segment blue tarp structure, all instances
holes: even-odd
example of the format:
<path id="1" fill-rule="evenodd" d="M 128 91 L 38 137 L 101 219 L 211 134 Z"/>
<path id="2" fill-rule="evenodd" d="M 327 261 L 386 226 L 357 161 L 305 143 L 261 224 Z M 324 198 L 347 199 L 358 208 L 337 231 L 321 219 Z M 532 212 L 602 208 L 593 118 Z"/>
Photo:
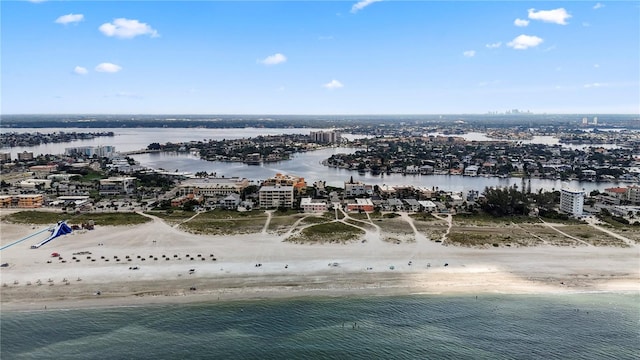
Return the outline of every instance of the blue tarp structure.
<path id="1" fill-rule="evenodd" d="M 68 234 L 72 232 L 72 228 L 68 226 L 65 221 L 59 221 L 55 228 L 52 230 L 52 234 L 46 239 L 35 245 L 32 245 L 31 248 L 37 249 L 52 240 L 59 236 Z"/>

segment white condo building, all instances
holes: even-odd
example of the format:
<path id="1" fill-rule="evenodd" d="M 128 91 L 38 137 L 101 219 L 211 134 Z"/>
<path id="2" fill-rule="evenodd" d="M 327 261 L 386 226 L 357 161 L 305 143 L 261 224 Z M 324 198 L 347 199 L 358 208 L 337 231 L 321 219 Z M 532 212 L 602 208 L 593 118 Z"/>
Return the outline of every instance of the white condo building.
<path id="1" fill-rule="evenodd" d="M 65 155 L 82 155 L 88 157 L 93 157 L 94 155 L 100 157 L 106 157 L 111 158 L 115 153 L 115 146 L 100 145 L 102 146 L 86 146 L 65 148 Z"/>
<path id="2" fill-rule="evenodd" d="M 294 193 L 294 186 L 284 186 L 276 185 L 274 186 L 262 186 L 259 191 L 259 204 L 260 208 L 279 208 L 277 207 L 291 208 L 293 207 Z"/>
<path id="3" fill-rule="evenodd" d="M 356 182 L 350 182 L 344 182 L 345 190 L 345 194 L 344 192 L 345 197 L 352 197 L 366 195 L 373 195 L 373 185 L 368 185 L 358 181 Z"/>
<path id="4" fill-rule="evenodd" d="M 314 132 L 310 132 L 310 137 L 314 142 L 321 143 L 340 143 L 341 139 L 341 135 L 340 132 L 336 131 L 318 131 Z"/>
<path id="5" fill-rule="evenodd" d="M 584 191 L 575 190 L 569 189 L 561 189 L 560 206 L 560 210 L 566 213 L 568 213 L 574 216 L 580 216 L 583 214 L 584 196 Z"/>

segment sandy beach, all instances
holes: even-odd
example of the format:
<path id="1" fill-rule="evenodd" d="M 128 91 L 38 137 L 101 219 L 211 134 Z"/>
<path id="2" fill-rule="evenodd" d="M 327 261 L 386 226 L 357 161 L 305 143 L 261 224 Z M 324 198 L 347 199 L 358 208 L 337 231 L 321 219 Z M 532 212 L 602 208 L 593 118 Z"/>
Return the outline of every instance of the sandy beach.
<path id="1" fill-rule="evenodd" d="M 141 305 L 155 303 L 175 303 L 226 300 L 316 296 L 428 294 L 547 294 L 573 292 L 640 292 L 640 250 L 636 245 L 628 248 L 587 246 L 573 247 L 547 246 L 481 249 L 445 245 L 421 238 L 414 242 L 398 244 L 382 241 L 368 233 L 359 241 L 346 244 L 298 244 L 283 242 L 282 236 L 265 232 L 247 235 L 213 236 L 189 234 L 154 218 L 151 222 L 136 226 L 96 226 L 95 230 L 81 230 L 54 240 L 37 250 L 29 247 L 47 236 L 47 231 L 0 251 L 1 262 L 9 265 L 0 269 L 2 286 L 0 290 L 2 310 L 24 310 Z M 1 223 L 1 246 L 7 246 L 46 227 Z M 50 256 L 58 252 L 62 258 Z"/>

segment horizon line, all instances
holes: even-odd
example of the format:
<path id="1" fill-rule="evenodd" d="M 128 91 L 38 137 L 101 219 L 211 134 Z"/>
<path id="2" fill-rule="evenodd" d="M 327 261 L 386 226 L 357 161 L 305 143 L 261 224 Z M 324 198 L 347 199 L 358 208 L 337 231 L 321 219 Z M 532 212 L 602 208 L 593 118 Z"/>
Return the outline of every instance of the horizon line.
<path id="1" fill-rule="evenodd" d="M 502 112 L 470 113 L 362 113 L 344 114 L 338 113 L 334 114 L 326 113 L 325 114 L 319 113 L 284 113 L 280 114 L 276 113 L 169 113 L 92 113 L 18 113 L 0 114 L 0 117 L 5 116 L 111 116 L 115 115 L 122 116 L 145 116 L 174 115 L 197 116 L 446 116 L 479 115 L 588 115 L 619 115 L 640 116 L 640 110 L 638 113 L 598 112 L 542 112 L 540 113 L 523 111 L 514 113 Z"/>

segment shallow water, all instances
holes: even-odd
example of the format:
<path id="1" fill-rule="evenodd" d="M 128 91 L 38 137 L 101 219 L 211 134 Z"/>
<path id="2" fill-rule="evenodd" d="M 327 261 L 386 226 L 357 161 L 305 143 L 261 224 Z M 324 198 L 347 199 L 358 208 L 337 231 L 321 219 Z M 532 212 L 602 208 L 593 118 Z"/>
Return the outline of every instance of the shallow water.
<path id="1" fill-rule="evenodd" d="M 284 358 L 327 359 L 441 359 L 543 359 L 553 358 L 572 359 L 637 359 L 640 355 L 640 295 L 602 294 L 574 294 L 535 296 L 527 295 L 433 296 L 315 298 L 232 302 L 75 310 L 1 313 L 0 358 L 5 359 L 170 359 L 191 358 L 280 359 Z"/>

